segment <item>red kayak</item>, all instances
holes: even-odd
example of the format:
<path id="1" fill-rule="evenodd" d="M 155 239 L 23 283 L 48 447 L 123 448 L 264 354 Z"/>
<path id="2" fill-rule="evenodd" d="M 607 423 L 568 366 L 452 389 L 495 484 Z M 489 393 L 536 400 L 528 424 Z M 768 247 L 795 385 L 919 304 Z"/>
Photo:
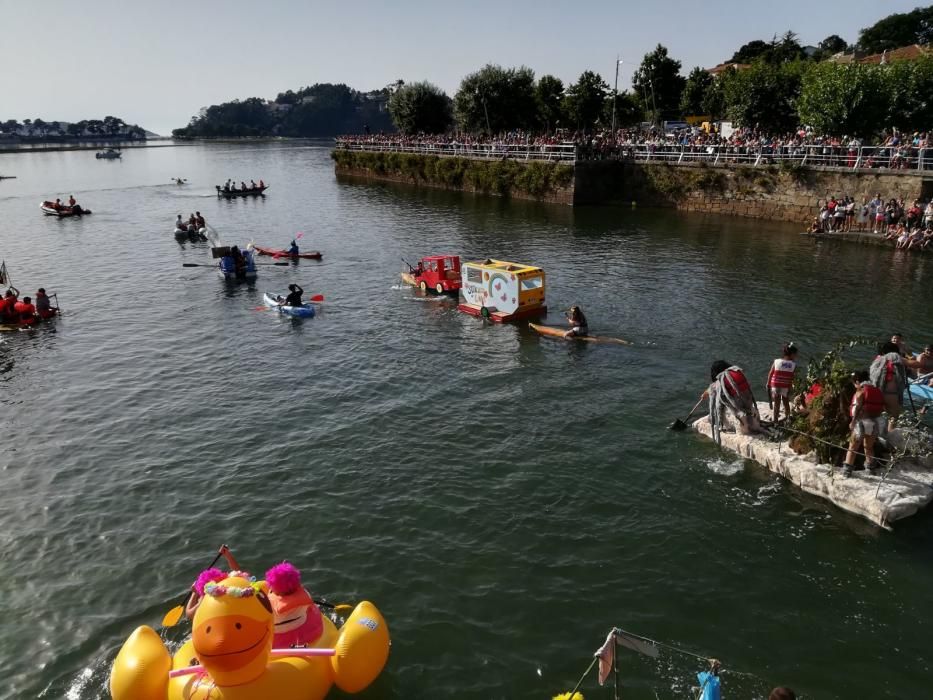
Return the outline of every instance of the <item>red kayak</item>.
<path id="1" fill-rule="evenodd" d="M 269 248 L 256 245 L 253 245 L 253 249 L 259 254 L 280 258 L 284 257 L 291 258 L 316 259 L 322 259 L 322 254 L 317 251 L 291 254 L 287 251 L 289 250 Z"/>

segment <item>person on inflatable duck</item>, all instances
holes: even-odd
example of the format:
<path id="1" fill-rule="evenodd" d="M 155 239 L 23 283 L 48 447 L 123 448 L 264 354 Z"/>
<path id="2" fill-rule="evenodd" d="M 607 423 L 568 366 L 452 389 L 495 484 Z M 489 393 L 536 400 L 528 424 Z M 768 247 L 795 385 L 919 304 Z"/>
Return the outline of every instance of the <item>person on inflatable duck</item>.
<path id="1" fill-rule="evenodd" d="M 240 575 L 246 579 L 250 579 L 250 574 L 240 571 L 240 567 L 229 548 L 224 544 L 219 551 L 224 558 L 232 573 L 228 574 L 217 568 L 209 568 L 201 572 L 191 587 L 192 592 L 185 606 L 185 615 L 189 620 L 193 618 L 198 607 L 205 594 L 204 589 L 208 583 L 218 583 L 229 576 Z"/>
<path id="2" fill-rule="evenodd" d="M 268 597 L 272 606 L 274 615 L 274 648 L 287 648 L 311 645 L 319 639 L 324 629 L 322 614 L 309 593 L 301 584 L 301 578 L 299 570 L 286 560 L 269 569 L 264 576 L 268 587 Z"/>

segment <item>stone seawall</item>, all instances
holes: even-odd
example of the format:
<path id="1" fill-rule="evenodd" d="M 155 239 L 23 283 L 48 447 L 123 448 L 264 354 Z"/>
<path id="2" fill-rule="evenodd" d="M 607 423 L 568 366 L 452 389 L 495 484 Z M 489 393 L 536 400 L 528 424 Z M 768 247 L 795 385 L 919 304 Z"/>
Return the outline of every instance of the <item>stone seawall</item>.
<path id="1" fill-rule="evenodd" d="M 534 161 L 490 160 L 408 153 L 347 151 L 338 149 L 333 152 L 336 175 L 403 183 L 418 186 L 568 205 L 573 205 L 573 166 L 566 163 Z"/>
<path id="2" fill-rule="evenodd" d="M 820 201 L 832 196 L 852 196 L 859 203 L 878 194 L 887 199 L 895 197 L 908 201 L 933 196 L 933 175 L 909 172 L 848 171 L 826 168 L 721 165 L 614 162 L 578 163 L 575 175 L 575 204 L 636 201 L 641 206 L 665 207 L 685 210 L 747 217 L 807 222 L 817 213 Z"/>
<path id="3" fill-rule="evenodd" d="M 933 195 L 933 172 L 928 174 L 909 171 L 850 170 L 801 166 L 792 164 L 753 166 L 748 165 L 692 163 L 684 164 L 616 161 L 589 161 L 570 163 L 511 160 L 492 160 L 410 153 L 350 151 L 338 149 L 333 152 L 336 174 L 375 180 L 575 206 L 634 202 L 643 206 L 807 223 L 817 213 L 820 201 L 832 196 L 853 196 L 859 203 L 879 193 L 883 198 L 928 199 Z"/>

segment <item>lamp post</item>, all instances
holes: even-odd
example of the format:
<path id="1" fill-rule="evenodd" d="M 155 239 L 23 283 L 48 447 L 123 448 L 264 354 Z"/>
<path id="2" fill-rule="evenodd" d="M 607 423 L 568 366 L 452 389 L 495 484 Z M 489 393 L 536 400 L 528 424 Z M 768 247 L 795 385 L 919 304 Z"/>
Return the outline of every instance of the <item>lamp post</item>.
<path id="1" fill-rule="evenodd" d="M 611 125 L 611 130 L 614 138 L 616 123 L 616 108 L 618 89 L 619 66 L 623 64 L 623 60 L 619 55 L 617 58 L 615 68 L 615 78 L 613 94 L 612 114 Z"/>
<path id="2" fill-rule="evenodd" d="M 476 97 L 480 99 L 484 108 L 484 112 L 487 129 L 487 133 L 491 138 L 491 131 L 487 107 L 485 97 L 478 87 L 475 90 Z"/>

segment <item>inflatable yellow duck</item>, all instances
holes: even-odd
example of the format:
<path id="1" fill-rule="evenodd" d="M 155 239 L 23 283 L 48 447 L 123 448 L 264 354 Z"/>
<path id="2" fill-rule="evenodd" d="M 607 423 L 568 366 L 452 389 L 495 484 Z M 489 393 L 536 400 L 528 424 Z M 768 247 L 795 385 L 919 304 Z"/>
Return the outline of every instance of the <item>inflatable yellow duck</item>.
<path id="1" fill-rule="evenodd" d="M 317 649 L 273 650 L 274 617 L 265 582 L 255 582 L 238 572 L 220 581 L 206 584 L 204 596 L 194 615 L 192 636 L 172 657 L 157 633 L 147 625 L 137 628 L 126 641 L 114 661 L 110 679 L 110 691 L 114 700 L 322 700 L 334 684 L 348 693 L 360 692 L 379 675 L 387 660 L 390 642 L 386 623 L 377 608 L 370 602 L 360 602 L 339 630 L 323 615 L 324 631 L 312 646 Z"/>

